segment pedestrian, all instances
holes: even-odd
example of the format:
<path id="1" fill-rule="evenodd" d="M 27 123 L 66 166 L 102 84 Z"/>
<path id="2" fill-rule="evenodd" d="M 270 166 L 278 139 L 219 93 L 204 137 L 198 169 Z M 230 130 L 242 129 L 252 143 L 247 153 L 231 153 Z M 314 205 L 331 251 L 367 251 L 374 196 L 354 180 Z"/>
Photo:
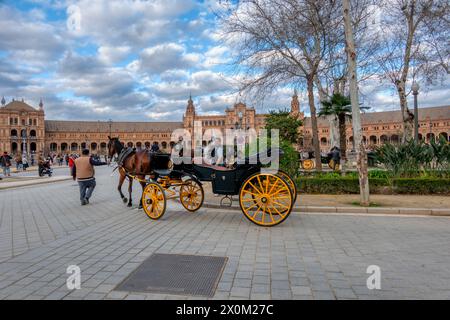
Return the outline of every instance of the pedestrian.
<path id="1" fill-rule="evenodd" d="M 335 170 L 339 169 L 341 156 L 340 148 L 335 146 L 330 150 L 330 151 L 327 156 L 331 158 L 330 161 L 330 165 L 333 170 Z"/>
<path id="2" fill-rule="evenodd" d="M 16 163 L 16 172 L 17 172 L 23 169 L 22 162 L 22 157 L 21 159 L 20 155 L 17 155 L 14 159 Z"/>
<path id="3" fill-rule="evenodd" d="M 28 167 L 28 161 L 26 156 L 25 153 L 22 157 L 22 165 L 23 171 L 27 171 L 26 170 Z"/>
<path id="4" fill-rule="evenodd" d="M 3 173 L 5 177 L 8 176 L 9 178 L 10 174 L 10 170 L 12 157 L 6 152 L 8 151 L 4 151 L 3 155 L 0 158 L 0 164 L 3 169 Z"/>
<path id="5" fill-rule="evenodd" d="M 95 173 L 94 166 L 106 165 L 106 162 L 98 161 L 89 156 L 89 149 L 83 149 L 81 157 L 75 159 L 74 164 L 72 168 L 72 175 L 73 179 L 78 181 L 80 192 L 80 197 L 81 205 L 89 204 L 89 200 L 93 192 L 96 185 L 95 177 Z"/>

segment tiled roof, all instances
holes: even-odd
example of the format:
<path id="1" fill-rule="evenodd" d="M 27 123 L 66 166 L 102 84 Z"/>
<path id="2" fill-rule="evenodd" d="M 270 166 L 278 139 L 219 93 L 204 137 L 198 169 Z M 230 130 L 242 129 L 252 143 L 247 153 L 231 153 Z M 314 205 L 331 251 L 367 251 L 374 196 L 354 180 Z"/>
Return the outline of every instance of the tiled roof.
<path id="1" fill-rule="evenodd" d="M 361 115 L 362 125 L 371 124 L 386 123 L 401 122 L 402 120 L 400 109 L 395 111 L 371 112 L 362 113 Z M 450 106 L 439 106 L 441 107 L 419 108 L 419 121 L 424 121 L 428 119 L 435 120 L 444 120 L 450 119 Z M 329 122 L 325 118 L 321 117 L 318 120 L 318 126 L 329 126 Z M 307 128 L 311 126 L 311 122 L 310 117 L 305 117 L 304 124 Z M 412 109 L 411 112 L 415 112 Z"/>
<path id="2" fill-rule="evenodd" d="M 26 103 L 22 101 L 20 101 L 14 100 L 16 101 L 12 101 L 4 106 L 5 107 L 0 107 L 0 112 L 1 110 L 16 111 L 20 111 L 37 112 L 38 110 L 32 107 Z"/>
<path id="3" fill-rule="evenodd" d="M 92 121 L 75 121 L 53 120 L 45 120 L 45 130 L 48 132 L 100 132 L 109 133 L 110 129 L 108 122 Z M 183 122 L 112 122 L 111 129 L 112 133 L 119 132 L 170 132 L 179 128 L 183 128 Z"/>

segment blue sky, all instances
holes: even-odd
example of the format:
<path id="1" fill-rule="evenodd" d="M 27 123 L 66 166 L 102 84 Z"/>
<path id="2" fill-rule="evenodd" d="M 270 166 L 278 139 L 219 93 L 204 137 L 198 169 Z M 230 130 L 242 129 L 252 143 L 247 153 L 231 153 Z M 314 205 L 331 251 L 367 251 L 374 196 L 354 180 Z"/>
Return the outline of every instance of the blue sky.
<path id="1" fill-rule="evenodd" d="M 215 1 L 175 0 L 151 0 L 147 1 L 131 0 L 49 0 L 9 1 L 0 1 L 0 96 L 4 96 L 7 100 L 23 98 L 32 105 L 37 106 L 41 97 L 44 101 L 47 119 L 126 120 L 140 121 L 181 120 L 188 98 L 191 93 L 199 113 L 221 114 L 225 108 L 242 99 L 237 93 L 227 72 L 230 50 L 220 39 L 214 14 Z M 375 110 L 392 110 L 398 108 L 398 99 L 394 92 L 378 84 L 371 83 L 362 89 L 363 101 Z M 244 102 L 255 107 L 260 113 L 275 108 L 285 108 L 289 106 L 292 89 L 281 88 L 262 103 L 247 97 Z M 425 106 L 449 104 L 448 81 L 426 89 L 427 93 L 420 96 Z M 300 92 L 302 107 L 306 112 L 306 93 Z"/>

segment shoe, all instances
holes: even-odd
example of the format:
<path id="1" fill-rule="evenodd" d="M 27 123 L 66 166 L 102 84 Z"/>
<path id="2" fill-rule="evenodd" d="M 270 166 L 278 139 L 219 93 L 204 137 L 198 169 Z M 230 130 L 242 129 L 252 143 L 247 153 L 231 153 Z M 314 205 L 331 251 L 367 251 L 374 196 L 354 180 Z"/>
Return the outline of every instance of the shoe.
<path id="1" fill-rule="evenodd" d="M 85 199 L 87 204 L 89 204 L 89 199 L 87 198 Z"/>
<path id="2" fill-rule="evenodd" d="M 87 199 L 83 199 L 81 202 L 81 204 L 82 206 L 87 204 L 89 203 L 85 200 Z"/>

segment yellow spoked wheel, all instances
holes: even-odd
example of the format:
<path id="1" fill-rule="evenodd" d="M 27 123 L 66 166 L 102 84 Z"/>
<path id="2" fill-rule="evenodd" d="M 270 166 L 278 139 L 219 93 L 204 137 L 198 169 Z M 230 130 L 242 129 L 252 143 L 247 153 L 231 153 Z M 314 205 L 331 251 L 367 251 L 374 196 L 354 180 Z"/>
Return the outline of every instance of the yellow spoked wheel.
<path id="1" fill-rule="evenodd" d="M 142 199 L 142 205 L 145 212 L 150 219 L 156 220 L 162 217 L 165 212 L 166 206 L 166 199 L 164 190 L 158 183 L 151 182 L 145 187 L 143 192 Z"/>
<path id="2" fill-rule="evenodd" d="M 185 209 L 191 212 L 197 211 L 202 205 L 204 200 L 204 192 L 203 188 L 199 182 L 193 179 L 187 179 L 184 183 L 180 188 L 180 200 L 182 204 Z"/>
<path id="3" fill-rule="evenodd" d="M 282 177 L 288 184 L 291 190 L 293 196 L 293 200 L 294 204 L 296 203 L 297 195 L 297 190 L 296 186 L 294 182 L 291 178 L 286 172 L 279 170 L 277 174 L 277 175 Z"/>
<path id="4" fill-rule="evenodd" d="M 313 160 L 309 159 L 302 161 L 302 165 L 303 169 L 308 170 L 312 170 L 314 168 L 314 164 Z"/>
<path id="5" fill-rule="evenodd" d="M 241 209 L 247 218 L 254 223 L 261 226 L 273 226 L 278 224 L 285 220 L 289 215 L 293 206 L 293 196 L 288 183 L 279 175 L 258 173 L 251 176 L 245 181 L 241 187 L 239 200 Z"/>

